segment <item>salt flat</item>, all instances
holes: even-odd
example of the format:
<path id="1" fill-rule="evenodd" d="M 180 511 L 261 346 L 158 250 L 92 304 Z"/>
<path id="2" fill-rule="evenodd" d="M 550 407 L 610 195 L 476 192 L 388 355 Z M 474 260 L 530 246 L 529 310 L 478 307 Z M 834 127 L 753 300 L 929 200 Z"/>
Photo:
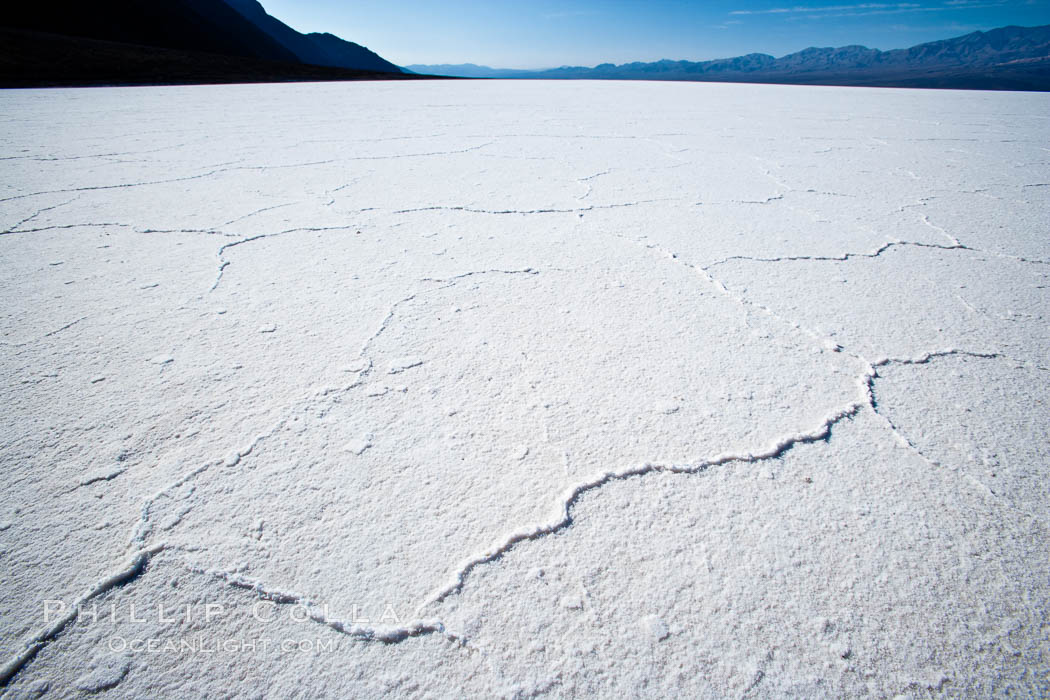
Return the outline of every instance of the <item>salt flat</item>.
<path id="1" fill-rule="evenodd" d="M 1050 95 L 694 84 L 495 81 L 18 91 L 0 93 L 0 398 L 0 576 L 0 677 L 13 697 L 107 692 L 118 697 L 530 697 L 1027 696 L 1050 694 L 1050 323 Z"/>

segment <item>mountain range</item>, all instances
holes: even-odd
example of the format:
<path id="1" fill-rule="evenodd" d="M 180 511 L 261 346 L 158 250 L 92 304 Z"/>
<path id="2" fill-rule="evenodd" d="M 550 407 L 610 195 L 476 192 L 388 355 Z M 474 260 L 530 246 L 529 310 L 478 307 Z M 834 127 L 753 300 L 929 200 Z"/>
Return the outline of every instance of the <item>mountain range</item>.
<path id="1" fill-rule="evenodd" d="M 663 60 L 649 63 L 601 64 L 594 67 L 564 66 L 547 70 L 498 69 L 475 65 L 413 65 L 402 69 L 366 48 L 328 33 L 300 33 L 269 14 L 256 0 L 19 0 L 0 12 L 0 86 L 266 82 L 297 80 L 405 79 L 440 76 L 479 78 L 660 80 L 1024 90 L 1050 91 L 1050 26 L 1030 27 L 1010 26 L 896 50 L 882 51 L 862 46 L 810 48 L 778 58 L 762 53 L 705 61 Z"/>
<path id="2" fill-rule="evenodd" d="M 810 48 L 778 58 L 767 54 L 755 53 L 737 57 L 697 62 L 668 60 L 647 63 L 603 64 L 591 68 L 566 66 L 540 71 L 506 70 L 471 64 L 455 65 L 410 65 L 405 69 L 421 73 L 479 78 L 662 80 L 918 87 L 1034 90 L 1050 90 L 1050 29 L 1049 25 L 1036 27 L 1005 27 L 897 50 L 883 51 L 862 46 Z"/>
<path id="3" fill-rule="evenodd" d="M 256 0 L 39 0 L 13 3 L 0 12 L 0 86 L 283 81 L 413 77 L 366 48 L 329 34 L 301 34 L 268 14 Z"/>

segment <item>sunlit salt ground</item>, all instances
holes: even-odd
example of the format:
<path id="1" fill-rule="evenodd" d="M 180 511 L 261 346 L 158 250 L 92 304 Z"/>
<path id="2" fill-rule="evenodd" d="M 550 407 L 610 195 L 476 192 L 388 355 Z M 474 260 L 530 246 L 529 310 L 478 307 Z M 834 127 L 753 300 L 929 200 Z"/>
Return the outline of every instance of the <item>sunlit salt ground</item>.
<path id="1" fill-rule="evenodd" d="M 399 83 L 24 91 L 0 93 L 0 401 L 0 647 L 8 691 L 57 697 L 107 690 L 116 697 L 643 696 L 1030 696 L 1050 693 L 1050 373 L 1050 95 L 657 83 L 403 82 Z"/>

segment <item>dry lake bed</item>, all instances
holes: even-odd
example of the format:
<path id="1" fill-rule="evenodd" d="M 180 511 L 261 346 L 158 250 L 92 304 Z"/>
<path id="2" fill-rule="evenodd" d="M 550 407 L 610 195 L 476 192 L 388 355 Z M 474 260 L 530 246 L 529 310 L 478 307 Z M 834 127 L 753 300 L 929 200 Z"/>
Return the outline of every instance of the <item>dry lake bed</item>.
<path id="1" fill-rule="evenodd" d="M 114 697 L 822 697 L 1039 696 L 1050 692 L 1050 94 L 668 83 L 436 82 L 10 91 L 0 93 L 0 622 L 0 679 L 11 697 L 65 697 L 104 692 Z"/>

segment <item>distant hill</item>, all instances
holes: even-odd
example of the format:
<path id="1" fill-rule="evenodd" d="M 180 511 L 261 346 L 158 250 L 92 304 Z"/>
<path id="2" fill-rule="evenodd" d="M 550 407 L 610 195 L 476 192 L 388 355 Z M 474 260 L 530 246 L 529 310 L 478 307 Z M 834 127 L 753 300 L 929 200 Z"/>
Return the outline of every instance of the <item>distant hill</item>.
<path id="1" fill-rule="evenodd" d="M 471 78 L 498 78 L 521 77 L 533 77 L 537 71 L 509 69 L 495 69 L 490 67 L 468 63 L 466 64 L 408 65 L 401 68 L 414 73 Z"/>
<path id="2" fill-rule="evenodd" d="M 255 0 L 40 0 L 12 3 L 0 13 L 0 86 L 172 83 L 357 79 L 369 77 L 410 77 L 366 48 L 327 34 L 301 34 L 268 15 Z"/>
<path id="3" fill-rule="evenodd" d="M 1050 90 L 1050 26 L 1026 27 L 1011 26 L 897 50 L 881 51 L 861 46 L 810 48 L 778 58 L 758 53 L 738 57 L 699 62 L 664 60 L 650 63 L 602 64 L 592 68 L 567 66 L 543 71 L 502 70 L 468 64 L 464 66 L 415 65 L 408 69 L 432 74 L 471 77 L 554 79 L 626 79 L 773 83 L 990 89 Z"/>

